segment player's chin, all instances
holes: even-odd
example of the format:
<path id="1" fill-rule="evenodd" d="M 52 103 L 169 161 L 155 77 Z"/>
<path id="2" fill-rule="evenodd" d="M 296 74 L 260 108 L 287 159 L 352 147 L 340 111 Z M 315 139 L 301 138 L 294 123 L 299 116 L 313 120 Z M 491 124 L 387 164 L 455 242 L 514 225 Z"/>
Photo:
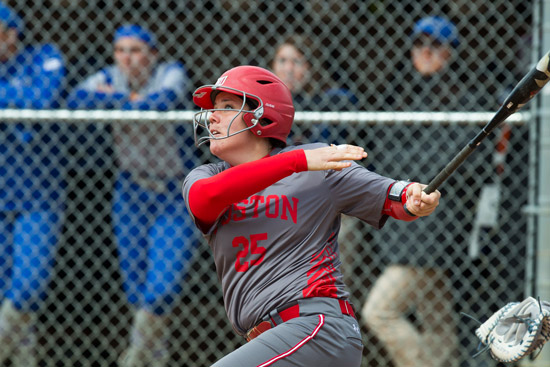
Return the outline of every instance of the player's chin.
<path id="1" fill-rule="evenodd" d="M 224 154 L 230 150 L 232 145 L 229 137 L 224 139 L 218 139 L 214 140 L 214 139 L 210 140 L 210 144 L 209 147 L 211 154 L 212 154 L 219 158 L 223 160 Z"/>
<path id="2" fill-rule="evenodd" d="M 209 147 L 211 154 L 218 156 L 223 152 L 223 143 L 219 140 L 210 140 Z"/>

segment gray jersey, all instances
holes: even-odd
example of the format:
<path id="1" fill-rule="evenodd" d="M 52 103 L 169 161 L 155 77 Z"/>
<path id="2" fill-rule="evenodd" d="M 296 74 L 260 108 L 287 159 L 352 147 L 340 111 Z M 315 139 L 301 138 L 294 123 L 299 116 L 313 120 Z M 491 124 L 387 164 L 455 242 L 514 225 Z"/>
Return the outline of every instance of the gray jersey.
<path id="1" fill-rule="evenodd" d="M 219 278 L 221 282 L 227 314 L 236 331 L 242 335 L 257 323 L 259 319 L 273 309 L 298 299 L 312 297 L 348 298 L 342 278 L 337 239 L 339 231 L 341 214 L 354 216 L 377 228 L 382 226 L 386 218 L 382 213 L 388 187 L 394 180 L 381 176 L 353 162 L 352 167 L 339 171 L 308 171 L 293 174 L 240 202 L 232 204 L 221 216 L 206 235 L 213 254 Z M 186 177 L 183 186 L 183 193 L 187 203 L 190 187 L 198 180 L 213 176 L 229 168 L 226 162 L 199 166 Z M 282 150 L 275 150 L 272 154 L 298 149 L 312 149 L 321 147 L 327 144 L 310 144 L 288 147 Z"/>

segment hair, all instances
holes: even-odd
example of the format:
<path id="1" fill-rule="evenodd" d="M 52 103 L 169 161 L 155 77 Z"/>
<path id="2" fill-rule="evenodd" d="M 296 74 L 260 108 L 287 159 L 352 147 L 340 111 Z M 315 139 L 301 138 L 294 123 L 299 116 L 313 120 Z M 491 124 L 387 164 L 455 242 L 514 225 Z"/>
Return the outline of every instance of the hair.
<path id="1" fill-rule="evenodd" d="M 280 148 L 282 149 L 286 147 L 288 145 L 282 141 L 278 139 L 272 138 L 268 138 L 270 144 L 272 148 Z"/>

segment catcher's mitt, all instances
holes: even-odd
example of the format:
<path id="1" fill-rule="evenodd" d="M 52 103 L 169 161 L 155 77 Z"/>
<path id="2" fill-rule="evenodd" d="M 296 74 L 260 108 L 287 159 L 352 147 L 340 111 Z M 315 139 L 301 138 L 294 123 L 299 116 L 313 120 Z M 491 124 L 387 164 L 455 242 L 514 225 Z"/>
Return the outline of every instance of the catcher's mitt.
<path id="1" fill-rule="evenodd" d="M 481 341 L 490 351 L 493 358 L 498 361 L 505 362 L 512 362 L 517 361 L 530 354 L 541 349 L 550 338 L 550 302 L 545 301 L 541 302 L 531 297 L 529 297 L 520 303 L 516 302 L 509 303 L 495 313 L 475 331 L 476 335 Z"/>

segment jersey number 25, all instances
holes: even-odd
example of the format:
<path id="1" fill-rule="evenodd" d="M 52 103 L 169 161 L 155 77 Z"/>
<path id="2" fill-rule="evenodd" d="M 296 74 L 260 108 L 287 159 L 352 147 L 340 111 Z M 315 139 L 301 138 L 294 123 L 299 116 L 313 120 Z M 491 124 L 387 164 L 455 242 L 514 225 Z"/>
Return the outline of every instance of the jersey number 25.
<path id="1" fill-rule="evenodd" d="M 262 233 L 258 234 L 250 234 L 250 240 L 244 236 L 238 236 L 233 239 L 232 244 L 233 247 L 242 247 L 242 250 L 239 251 L 236 256 L 235 268 L 237 272 L 246 272 L 250 266 L 255 266 L 260 264 L 264 258 L 266 250 L 264 247 L 258 246 L 258 241 L 267 240 L 267 233 Z M 259 258 L 255 256 L 259 254 Z"/>

